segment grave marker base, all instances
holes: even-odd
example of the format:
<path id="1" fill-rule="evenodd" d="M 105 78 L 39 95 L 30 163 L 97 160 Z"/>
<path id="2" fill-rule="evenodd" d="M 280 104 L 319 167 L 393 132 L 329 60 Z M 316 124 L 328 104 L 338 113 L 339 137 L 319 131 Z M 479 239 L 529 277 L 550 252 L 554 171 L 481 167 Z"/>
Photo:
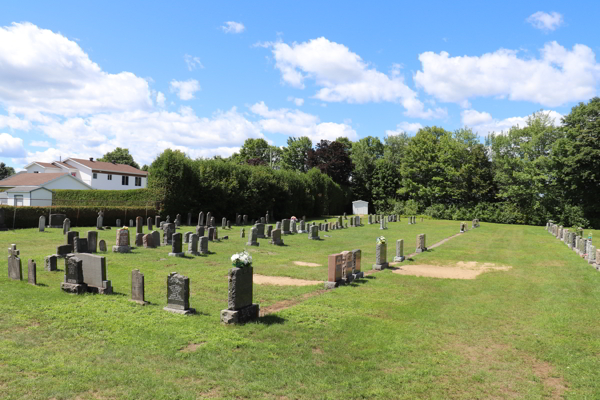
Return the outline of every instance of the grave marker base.
<path id="1" fill-rule="evenodd" d="M 382 270 L 389 267 L 389 263 L 385 262 L 387 263 L 379 264 L 373 264 L 372 269 L 375 270 Z"/>
<path id="2" fill-rule="evenodd" d="M 131 251 L 131 247 L 129 246 L 116 246 L 116 245 L 112 247 L 112 251 L 115 253 L 130 253 Z"/>
<path id="3" fill-rule="evenodd" d="M 176 314 L 185 315 L 191 315 L 196 313 L 194 312 L 196 312 L 194 308 L 183 309 L 179 309 L 173 308 L 167 306 L 162 309 Z"/>
<path id="4" fill-rule="evenodd" d="M 421 253 L 427 251 L 427 248 L 426 247 L 422 249 L 421 248 L 417 248 L 415 252 L 417 253 Z"/>
<path id="5" fill-rule="evenodd" d="M 394 262 L 403 262 L 405 259 L 405 257 L 403 256 L 399 257 L 394 257 Z"/>
<path id="6" fill-rule="evenodd" d="M 129 299 L 129 301 L 134 302 L 140 305 L 144 306 L 148 304 L 150 303 L 146 301 L 145 301 Z"/>
<path id="7" fill-rule="evenodd" d="M 81 294 L 83 294 L 87 292 L 87 285 L 85 284 L 78 284 L 62 282 L 61 285 L 61 290 L 62 290 L 68 293 Z"/>
<path id="8" fill-rule="evenodd" d="M 168 252 L 168 256 L 179 257 L 185 257 L 185 253 L 181 252 L 175 253 L 170 252 L 169 254 Z"/>
<path id="9" fill-rule="evenodd" d="M 259 305 L 255 303 L 237 310 L 228 310 L 230 309 L 221 310 L 221 322 L 227 324 L 241 324 L 257 319 L 259 316 Z"/>
<path id="10" fill-rule="evenodd" d="M 202 253 L 198 252 L 190 251 L 186 251 L 185 254 L 187 255 L 198 256 Z"/>
<path id="11" fill-rule="evenodd" d="M 360 279 L 364 278 L 364 274 L 362 271 L 354 274 L 352 274 L 354 280 L 359 279 Z"/>

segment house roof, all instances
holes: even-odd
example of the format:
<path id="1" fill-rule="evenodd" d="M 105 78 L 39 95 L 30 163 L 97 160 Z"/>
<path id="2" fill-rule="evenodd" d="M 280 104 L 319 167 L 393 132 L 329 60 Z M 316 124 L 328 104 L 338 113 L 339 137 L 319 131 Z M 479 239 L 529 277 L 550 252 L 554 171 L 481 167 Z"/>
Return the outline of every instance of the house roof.
<path id="1" fill-rule="evenodd" d="M 71 169 L 75 169 L 75 168 L 64 163 L 59 161 L 55 161 L 51 163 L 34 161 L 24 166 L 26 167 L 23 168 L 27 168 L 30 166 L 34 164 L 36 164 L 44 168 L 58 168 L 60 169 L 61 167 Z"/>
<path id="2" fill-rule="evenodd" d="M 81 184 L 91 189 L 92 187 L 84 182 L 72 176 L 68 173 L 28 173 L 23 171 L 2 180 L 0 180 L 0 187 L 21 187 L 42 186 L 55 180 L 67 177 L 75 180 Z"/>
<path id="3" fill-rule="evenodd" d="M 40 189 L 51 191 L 52 190 L 43 187 L 37 186 L 20 186 L 18 187 L 11 188 L 5 191 L 8 192 L 31 192 Z"/>
<path id="4" fill-rule="evenodd" d="M 70 160 L 92 169 L 94 171 L 101 171 L 130 174 L 134 175 L 147 176 L 148 173 L 126 164 L 114 164 L 110 162 L 92 161 L 88 159 L 80 159 L 70 158 L 64 161 Z"/>

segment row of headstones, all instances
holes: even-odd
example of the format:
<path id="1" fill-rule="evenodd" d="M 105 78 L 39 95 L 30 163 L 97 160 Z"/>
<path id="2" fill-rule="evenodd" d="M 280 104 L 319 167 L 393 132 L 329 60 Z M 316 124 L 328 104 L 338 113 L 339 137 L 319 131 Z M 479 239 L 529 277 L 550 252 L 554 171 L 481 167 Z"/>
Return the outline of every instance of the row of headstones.
<path id="1" fill-rule="evenodd" d="M 395 214 L 391 215 L 383 215 L 373 214 L 375 215 L 369 214 L 368 217 L 368 224 L 374 224 L 379 223 L 383 225 L 384 222 L 400 222 L 400 216 Z M 411 222 L 413 217 L 409 217 L 409 224 L 413 223 Z M 387 225 L 387 223 L 385 228 L 379 228 L 382 229 L 386 229 Z"/>
<path id="2" fill-rule="evenodd" d="M 270 244 L 277 245 L 285 245 L 282 239 L 282 235 L 286 235 L 300 233 L 308 233 L 308 239 L 313 240 L 320 240 L 319 233 L 319 227 L 313 221 L 313 224 L 307 226 L 303 220 L 300 221 L 300 229 L 295 228 L 297 225 L 295 220 L 284 219 L 283 221 L 276 223 L 275 229 L 269 224 L 265 235 L 265 224 L 261 223 L 258 223 L 251 227 L 248 237 L 247 246 L 257 246 L 261 245 L 258 241 L 259 238 L 271 238 Z M 245 237 L 245 229 L 242 227 L 240 234 L 241 239 Z M 327 225 L 320 224 L 321 228 L 327 229 Z"/>
<path id="3" fill-rule="evenodd" d="M 583 228 L 577 228 L 575 232 L 572 232 L 568 229 L 554 223 L 554 221 L 547 221 L 546 230 L 567 245 L 571 249 L 584 259 L 596 269 L 600 271 L 600 249 L 597 249 L 592 243 L 592 238 L 587 239 L 583 237 Z"/>
<path id="4" fill-rule="evenodd" d="M 387 241 L 382 243 L 377 243 L 376 248 L 376 260 L 372 267 L 375 270 L 382 270 L 390 266 L 388 261 L 387 263 Z M 394 258 L 394 262 L 401 262 L 405 260 L 404 251 L 404 240 L 400 239 L 396 241 L 396 255 Z M 415 253 L 421 253 L 427 251 L 426 242 L 426 234 L 418 234 L 416 240 L 416 248 Z"/>

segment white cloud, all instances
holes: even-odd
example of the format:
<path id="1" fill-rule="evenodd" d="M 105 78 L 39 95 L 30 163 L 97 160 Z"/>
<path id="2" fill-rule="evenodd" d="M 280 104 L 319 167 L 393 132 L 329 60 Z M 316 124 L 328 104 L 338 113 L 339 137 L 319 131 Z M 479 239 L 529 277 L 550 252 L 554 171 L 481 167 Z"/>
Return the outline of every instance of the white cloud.
<path id="1" fill-rule="evenodd" d="M 201 89 L 198 81 L 194 79 L 190 79 L 186 81 L 180 81 L 172 80 L 170 83 L 170 92 L 176 92 L 178 97 L 182 100 L 190 100 L 195 98 L 193 94 Z"/>
<path id="2" fill-rule="evenodd" d="M 11 157 L 15 158 L 24 156 L 26 152 L 23 146 L 23 140 L 17 137 L 14 137 L 7 133 L 0 133 L 0 157 Z"/>
<path id="3" fill-rule="evenodd" d="M 490 114 L 486 112 L 479 112 L 475 110 L 466 110 L 461 113 L 461 121 L 463 125 L 467 126 L 480 135 L 483 136 L 493 132 L 500 133 L 508 130 L 514 126 L 518 126 L 523 127 L 527 125 L 527 120 L 530 116 L 530 115 L 522 117 L 512 117 L 500 120 L 492 118 Z M 556 126 L 561 125 L 561 119 L 563 115 L 555 111 L 551 110 L 549 111 L 543 111 L 553 119 Z"/>
<path id="4" fill-rule="evenodd" d="M 418 130 L 423 128 L 423 124 L 417 123 L 402 122 L 398 124 L 395 130 L 387 130 L 385 131 L 386 135 L 392 136 L 395 135 L 402 133 L 416 133 Z"/>
<path id="5" fill-rule="evenodd" d="M 275 66 L 280 70 L 283 82 L 299 89 L 304 89 L 306 79 L 314 80 L 316 84 L 321 87 L 317 92 L 314 97 L 323 101 L 332 102 L 344 102 L 361 104 L 371 102 L 396 102 L 402 104 L 406 109 L 406 115 L 423 118 L 443 117 L 447 114 L 446 110 L 439 108 L 435 110 L 425 110 L 422 102 L 417 99 L 417 94 L 405 84 L 398 65 L 394 65 L 389 76 L 373 68 L 345 46 L 322 37 L 302 43 L 295 43 L 291 45 L 281 42 L 269 43 L 276 62 Z"/>
<path id="6" fill-rule="evenodd" d="M 25 120 L 13 115 L 0 115 L 0 128 L 8 127 L 12 129 L 23 130 L 27 131 L 31 129 L 31 124 L 29 121 Z"/>
<path id="7" fill-rule="evenodd" d="M 164 94 L 163 93 L 159 91 L 156 96 L 156 102 L 159 107 L 164 107 L 166 98 Z"/>
<path id="8" fill-rule="evenodd" d="M 289 101 L 293 101 L 295 105 L 299 107 L 303 105 L 304 103 L 304 99 L 300 98 L 295 98 L 292 96 L 290 96 L 286 99 Z"/>
<path id="9" fill-rule="evenodd" d="M 452 102 L 468 106 L 468 99 L 476 97 L 489 97 L 506 98 L 517 101 L 528 101 L 551 107 L 557 106 L 570 102 L 587 100 L 597 94 L 596 87 L 600 78 L 600 65 L 596 62 L 594 52 L 586 45 L 576 44 L 571 51 L 555 42 L 549 42 L 540 50 L 541 58 L 519 58 L 517 51 L 504 49 L 478 56 L 466 56 L 450 57 L 447 52 L 436 53 L 426 52 L 419 55 L 423 70 L 418 71 L 414 78 L 418 86 L 441 101 Z"/>
<path id="10" fill-rule="evenodd" d="M 241 23 L 236 22 L 232 21 L 228 21 L 220 28 L 226 33 L 232 33 L 237 34 L 242 32 L 245 30 L 245 26 Z"/>
<path id="11" fill-rule="evenodd" d="M 0 27 L 0 104 L 15 113 L 35 112 L 66 116 L 83 115 L 98 112 L 105 112 L 152 108 L 150 93 L 147 81 L 129 72 L 114 74 L 104 72 L 97 64 L 92 62 L 79 45 L 60 34 L 45 29 L 41 29 L 30 23 L 14 23 L 10 26 Z"/>
<path id="12" fill-rule="evenodd" d="M 542 30 L 546 32 L 553 31 L 563 24 L 563 17 L 560 13 L 554 12 L 549 14 L 545 12 L 539 11 L 526 18 L 526 21 L 530 23 L 534 28 Z"/>
<path id="13" fill-rule="evenodd" d="M 50 143 L 47 141 L 31 141 L 29 145 L 35 147 L 50 147 Z"/>
<path id="14" fill-rule="evenodd" d="M 203 64 L 201 62 L 199 57 L 195 57 L 187 54 L 184 55 L 184 60 L 186 64 L 189 71 L 192 71 L 197 68 L 204 68 Z"/>
<path id="15" fill-rule="evenodd" d="M 295 137 L 308 136 L 314 143 L 322 139 L 329 140 L 334 140 L 338 137 L 343 136 L 347 137 L 352 140 L 359 139 L 356 131 L 349 125 L 345 123 L 321 122 L 318 116 L 306 113 L 299 110 L 291 110 L 283 108 L 270 110 L 262 101 L 251 106 L 250 110 L 264 119 L 258 120 L 258 124 L 265 132 L 282 134 Z"/>

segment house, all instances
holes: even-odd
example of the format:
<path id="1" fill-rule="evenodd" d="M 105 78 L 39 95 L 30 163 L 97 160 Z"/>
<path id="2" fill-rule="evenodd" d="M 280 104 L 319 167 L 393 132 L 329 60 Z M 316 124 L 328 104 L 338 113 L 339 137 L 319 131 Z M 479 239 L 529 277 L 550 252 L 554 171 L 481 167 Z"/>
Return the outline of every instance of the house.
<path id="1" fill-rule="evenodd" d="M 44 173 L 28 173 L 23 171 L 0 181 L 0 204 L 10 205 L 37 206 L 48 206 L 52 204 L 52 189 L 58 189 L 90 190 L 91 187 L 68 173 L 63 172 L 59 173 L 54 172 Z"/>
<path id="2" fill-rule="evenodd" d="M 69 174 L 94 189 L 107 190 L 118 190 L 139 189 L 147 187 L 147 172 L 125 164 L 118 164 L 114 162 L 106 162 L 96 161 L 92 158 L 86 159 L 67 158 L 63 161 L 56 161 L 51 163 L 37 162 L 32 162 L 24 167 L 28 173 L 42 174 L 57 173 Z M 70 189 L 65 187 L 59 189 Z"/>
<path id="3" fill-rule="evenodd" d="M 10 188 L 3 192 L 0 192 L 0 205 L 29 206 L 51 206 L 52 202 L 53 192 L 47 188 L 36 186 L 19 186 L 21 187 Z"/>
<path id="4" fill-rule="evenodd" d="M 367 215 L 368 213 L 368 202 L 360 200 L 358 200 L 352 202 L 353 211 L 353 215 Z"/>

